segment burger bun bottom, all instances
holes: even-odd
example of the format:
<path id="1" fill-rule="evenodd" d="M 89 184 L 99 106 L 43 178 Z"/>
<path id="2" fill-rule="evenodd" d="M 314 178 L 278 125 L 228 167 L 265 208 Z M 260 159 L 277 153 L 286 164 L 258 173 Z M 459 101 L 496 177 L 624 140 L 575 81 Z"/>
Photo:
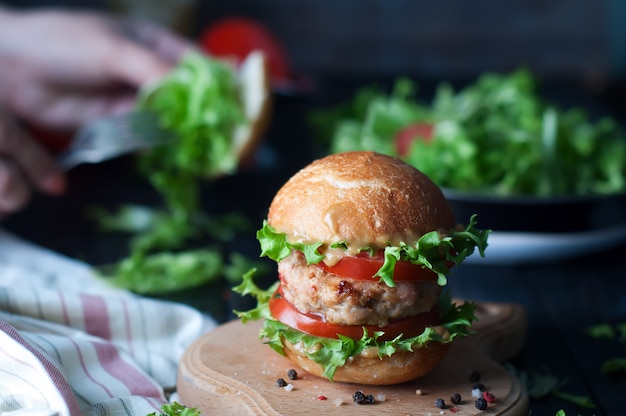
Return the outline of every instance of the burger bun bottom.
<path id="1" fill-rule="evenodd" d="M 381 358 L 376 354 L 369 356 L 362 356 L 352 357 L 343 367 L 338 367 L 333 377 L 333 382 L 341 382 L 371 385 L 389 385 L 403 383 L 423 376 L 433 370 L 446 355 L 450 347 L 450 343 L 431 342 L 423 347 L 414 349 L 413 351 L 397 352 L 390 356 L 385 355 Z M 310 359 L 298 348 L 283 338 L 283 349 L 287 358 L 304 370 L 318 377 L 323 377 L 323 367 Z"/>

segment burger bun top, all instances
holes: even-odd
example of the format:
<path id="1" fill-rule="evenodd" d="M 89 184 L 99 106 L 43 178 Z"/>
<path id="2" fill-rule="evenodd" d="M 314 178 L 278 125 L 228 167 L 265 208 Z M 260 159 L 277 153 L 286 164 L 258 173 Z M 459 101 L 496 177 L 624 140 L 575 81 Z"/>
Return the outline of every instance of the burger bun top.
<path id="1" fill-rule="evenodd" d="M 356 151 L 330 155 L 315 161 L 292 176 L 277 193 L 270 206 L 268 214 L 268 223 L 279 232 L 285 233 L 290 242 L 331 244 L 343 241 L 351 248 L 357 250 L 363 247 L 382 248 L 389 244 L 396 245 L 401 242 L 412 243 L 429 231 L 453 228 L 455 223 L 452 209 L 439 187 L 420 171 L 399 159 L 372 152 Z"/>

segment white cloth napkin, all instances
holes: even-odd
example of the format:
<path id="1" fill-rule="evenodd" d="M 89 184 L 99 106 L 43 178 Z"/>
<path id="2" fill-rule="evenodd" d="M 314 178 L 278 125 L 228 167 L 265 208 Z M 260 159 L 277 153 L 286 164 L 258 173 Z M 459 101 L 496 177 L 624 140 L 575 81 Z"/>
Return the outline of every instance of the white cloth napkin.
<path id="1" fill-rule="evenodd" d="M 108 286 L 93 275 L 88 265 L 34 245 L 0 229 L 0 415 L 145 415 L 156 411 L 167 401 L 163 389 L 175 387 L 178 361 L 186 347 L 201 335 L 216 326 L 213 319 L 186 305 L 140 297 Z"/>

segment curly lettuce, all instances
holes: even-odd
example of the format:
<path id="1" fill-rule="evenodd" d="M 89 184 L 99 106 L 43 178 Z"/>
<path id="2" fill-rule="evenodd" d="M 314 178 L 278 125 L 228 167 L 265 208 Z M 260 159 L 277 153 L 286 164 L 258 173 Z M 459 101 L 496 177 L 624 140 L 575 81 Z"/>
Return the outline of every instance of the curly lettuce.
<path id="1" fill-rule="evenodd" d="M 206 238 L 225 240 L 231 238 L 247 224 L 245 217 L 232 213 L 237 217 L 229 221 L 224 215 L 213 219 L 202 206 L 201 193 L 206 180 L 235 172 L 238 162 L 233 142 L 233 134 L 237 128 L 248 123 L 245 117 L 240 84 L 235 67 L 231 63 L 194 52 L 185 55 L 169 74 L 154 84 L 142 86 L 135 109 L 156 114 L 162 128 L 172 132 L 173 140 L 145 151 L 137 155 L 138 168 L 142 178 L 148 180 L 165 204 L 164 209 L 130 204 L 123 205 L 115 212 L 96 207 L 89 214 L 104 230 L 131 234 L 129 256 L 115 264 L 100 266 L 97 271 L 114 284 L 142 294 L 162 294 L 186 289 L 215 281 L 229 273 L 230 268 L 238 265 L 228 263 L 219 247 L 190 248 L 204 242 Z M 240 263 L 242 258 L 234 255 L 230 258 Z"/>
<path id="2" fill-rule="evenodd" d="M 458 266 L 477 249 L 482 257 L 488 245 L 487 241 L 490 230 L 480 230 L 476 228 L 477 216 L 473 215 L 470 219 L 469 225 L 463 230 L 451 230 L 451 235 L 441 235 L 437 230 L 425 234 L 417 241 L 411 244 L 403 243 L 397 246 L 388 245 L 384 250 L 384 264 L 372 278 L 376 277 L 390 287 L 395 287 L 393 276 L 395 266 L 398 261 L 406 261 L 427 268 L 437 274 L 438 285 L 443 286 L 447 284 L 447 275 L 450 271 L 450 262 Z M 261 246 L 261 257 L 266 256 L 277 262 L 282 260 L 291 254 L 294 250 L 301 251 L 304 255 L 308 264 L 317 264 L 323 260 L 324 256 L 319 250 L 323 244 L 318 242 L 312 244 L 302 243 L 292 243 L 287 240 L 286 234 L 278 232 L 264 220 L 263 227 L 256 234 Z M 330 246 L 335 247 L 341 246 L 344 242 L 338 242 Z M 364 247 L 361 251 L 374 252 L 370 248 Z"/>
<path id="3" fill-rule="evenodd" d="M 190 408 L 175 401 L 173 402 L 164 404 L 159 410 L 151 413 L 146 416 L 158 416 L 162 415 L 171 416 L 201 416 L 201 412 L 196 408 Z"/>
<path id="4" fill-rule="evenodd" d="M 235 68 L 229 62 L 211 58 L 199 53 L 188 53 L 167 76 L 154 85 L 147 85 L 141 89 L 137 102 L 137 109 L 157 113 L 161 127 L 174 133 L 177 139 L 171 143 L 151 149 L 140 156 L 140 169 L 164 198 L 173 214 L 186 218 L 199 207 L 198 181 L 205 178 L 211 178 L 235 172 L 238 164 L 237 156 L 232 144 L 233 135 L 237 127 L 247 123 L 244 112 L 240 89 Z"/>
<path id="5" fill-rule="evenodd" d="M 274 319 L 271 315 L 269 309 L 269 301 L 274 294 L 279 282 L 264 290 L 258 287 L 253 280 L 254 268 L 243 277 L 242 283 L 232 289 L 238 294 L 255 296 L 258 306 L 248 311 L 235 311 L 236 315 L 245 323 L 249 321 L 264 319 L 264 325 L 259 334 L 259 338 L 279 354 L 284 355 L 282 340 L 286 340 L 292 344 L 300 344 L 307 357 L 324 368 L 323 376 L 331 381 L 337 369 L 345 364 L 350 357 L 357 356 L 365 350 L 371 348 L 377 348 L 379 357 L 390 356 L 396 352 L 410 351 L 422 347 L 431 342 L 450 343 L 456 336 L 465 336 L 469 334 L 472 323 L 475 319 L 475 303 L 467 302 L 460 304 L 454 304 L 446 293 L 439 298 L 439 303 L 441 322 L 440 326 L 447 330 L 447 336 L 443 336 L 433 328 L 427 326 L 422 334 L 413 337 L 403 338 L 402 334 L 391 340 L 384 341 L 379 338 L 385 333 L 381 330 L 369 335 L 365 328 L 361 339 L 354 339 L 338 334 L 338 338 L 331 338 L 321 337 L 300 332 Z"/>

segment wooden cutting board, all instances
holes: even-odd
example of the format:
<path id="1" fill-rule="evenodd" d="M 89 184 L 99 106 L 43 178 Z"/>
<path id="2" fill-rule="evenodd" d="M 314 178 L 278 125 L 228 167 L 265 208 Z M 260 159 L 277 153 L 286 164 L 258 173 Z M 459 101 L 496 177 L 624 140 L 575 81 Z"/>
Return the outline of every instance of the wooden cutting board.
<path id="1" fill-rule="evenodd" d="M 331 382 L 311 375 L 296 367 L 257 338 L 262 322 L 243 323 L 235 320 L 219 327 L 195 341 L 183 354 L 179 367 L 177 388 L 181 404 L 197 408 L 205 415 L 296 415 L 305 414 L 372 415 L 384 414 L 405 415 L 436 415 L 440 414 L 477 415 L 483 413 L 475 407 L 470 376 L 475 370 L 481 373 L 480 383 L 497 398 L 484 413 L 492 415 L 515 416 L 528 415 L 528 399 L 517 380 L 499 364 L 514 357 L 523 348 L 526 330 L 527 317 L 523 307 L 515 304 L 479 303 L 477 310 L 478 321 L 474 327 L 477 332 L 467 337 L 455 340 L 449 353 L 434 371 L 419 379 L 404 384 L 389 386 L 372 386 Z M 375 405 L 359 405 L 353 402 L 352 395 L 358 389 L 377 398 Z M 292 390 L 275 386 L 280 377 L 292 385 Z M 463 397 L 459 405 L 451 404 L 450 396 L 457 392 Z M 296 380 L 290 380 L 286 373 L 293 368 L 299 373 Z M 447 406 L 443 410 L 436 407 L 435 400 L 443 398 Z"/>

